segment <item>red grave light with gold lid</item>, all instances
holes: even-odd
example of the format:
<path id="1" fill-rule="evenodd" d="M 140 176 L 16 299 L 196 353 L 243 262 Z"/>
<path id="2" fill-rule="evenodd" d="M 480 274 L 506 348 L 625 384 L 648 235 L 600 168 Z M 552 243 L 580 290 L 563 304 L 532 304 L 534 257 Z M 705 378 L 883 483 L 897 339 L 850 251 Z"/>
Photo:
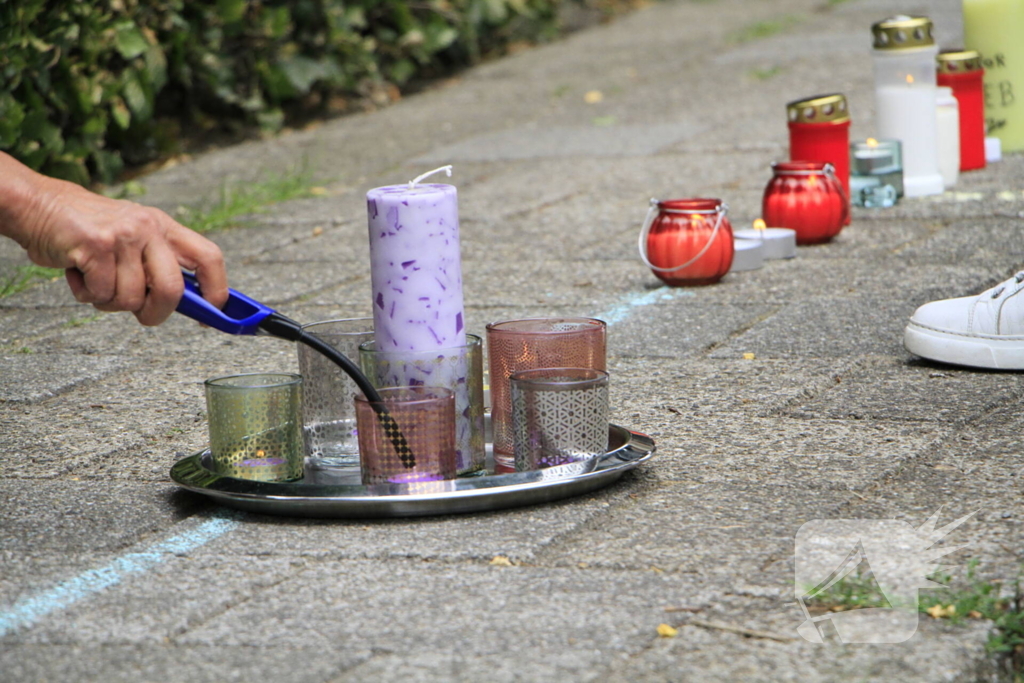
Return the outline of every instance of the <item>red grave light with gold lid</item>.
<path id="1" fill-rule="evenodd" d="M 939 86 L 951 88 L 959 106 L 960 170 L 966 171 L 985 167 L 985 120 L 983 82 L 984 70 L 980 54 L 973 50 L 955 50 L 940 52 L 937 57 L 937 82 Z"/>
<path id="2" fill-rule="evenodd" d="M 790 161 L 827 162 L 831 165 L 848 198 L 850 194 L 849 183 L 849 130 L 851 123 L 847 101 L 843 94 L 827 94 L 795 100 L 786 105 L 790 138 Z M 848 212 L 845 224 L 850 222 Z"/>
<path id="3" fill-rule="evenodd" d="M 727 216 L 728 207 L 720 199 L 691 199 L 659 200 L 653 199 L 639 236 L 639 250 L 641 258 L 660 280 L 671 286 L 696 286 L 716 283 L 731 269 L 734 253 L 734 240 L 732 228 Z"/>
<path id="4" fill-rule="evenodd" d="M 762 204 L 762 218 L 768 225 L 795 229 L 797 243 L 803 245 L 826 242 L 840 232 L 849 214 L 848 200 L 830 164 L 822 162 L 797 161 L 771 164 L 774 175 L 765 188 Z"/>

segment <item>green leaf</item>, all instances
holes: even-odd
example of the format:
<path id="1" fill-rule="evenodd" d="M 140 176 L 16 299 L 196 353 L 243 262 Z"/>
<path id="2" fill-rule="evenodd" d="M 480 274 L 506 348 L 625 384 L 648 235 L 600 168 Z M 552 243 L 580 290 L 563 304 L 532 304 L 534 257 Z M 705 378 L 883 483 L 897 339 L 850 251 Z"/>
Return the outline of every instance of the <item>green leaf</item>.
<path id="1" fill-rule="evenodd" d="M 301 94 L 307 93 L 316 81 L 328 78 L 336 74 L 337 70 L 333 63 L 323 60 L 315 60 L 299 55 L 278 60 L 278 66 L 294 89 Z"/>
<path id="2" fill-rule="evenodd" d="M 47 162 L 43 167 L 45 174 L 55 177 L 65 179 L 83 185 L 87 184 L 89 180 L 89 175 L 83 160 L 79 159 L 68 159 L 63 158 Z"/>
<path id="3" fill-rule="evenodd" d="M 274 109 L 257 114 L 256 119 L 261 129 L 268 132 L 274 132 L 278 130 L 283 126 L 284 120 L 283 112 L 279 109 Z"/>
<path id="4" fill-rule="evenodd" d="M 114 181 L 123 168 L 123 161 L 118 153 L 104 150 L 95 150 L 92 155 L 93 162 L 102 181 L 109 182 Z"/>
<path id="5" fill-rule="evenodd" d="M 117 98 L 111 102 L 111 113 L 116 124 L 123 130 L 129 127 L 131 120 L 131 113 L 121 98 Z"/>
<path id="6" fill-rule="evenodd" d="M 0 95 L 0 148 L 10 148 L 16 143 L 20 136 L 22 123 L 25 117 L 24 108 L 8 93 L 3 91 Z"/>
<path id="7" fill-rule="evenodd" d="M 88 139 L 98 146 L 102 144 L 103 137 L 107 128 L 107 117 L 101 110 L 100 112 L 86 120 L 80 129 L 82 137 Z"/>
<path id="8" fill-rule="evenodd" d="M 124 59 L 132 59 L 144 53 L 149 46 L 148 43 L 140 30 L 133 21 L 124 21 L 115 26 L 115 47 Z"/>
<path id="9" fill-rule="evenodd" d="M 239 21 L 243 18 L 246 8 L 246 4 L 245 0 L 217 0 L 217 12 L 221 20 L 226 24 L 234 23 Z"/>
<path id="10" fill-rule="evenodd" d="M 26 139 L 38 141 L 42 149 L 49 152 L 59 153 L 63 150 L 64 142 L 60 129 L 55 125 L 47 120 L 45 111 L 38 110 L 29 113 L 25 118 L 22 128 L 22 134 Z"/>
<path id="11" fill-rule="evenodd" d="M 148 48 L 145 54 L 145 61 L 148 78 L 154 92 L 158 92 L 167 84 L 167 60 L 163 49 L 157 45 L 153 45 Z"/>
<path id="12" fill-rule="evenodd" d="M 122 84 L 121 94 L 129 108 L 138 120 L 145 121 L 152 115 L 152 103 L 146 91 L 136 73 L 132 71 L 126 71 L 122 77 L 123 86 Z"/>

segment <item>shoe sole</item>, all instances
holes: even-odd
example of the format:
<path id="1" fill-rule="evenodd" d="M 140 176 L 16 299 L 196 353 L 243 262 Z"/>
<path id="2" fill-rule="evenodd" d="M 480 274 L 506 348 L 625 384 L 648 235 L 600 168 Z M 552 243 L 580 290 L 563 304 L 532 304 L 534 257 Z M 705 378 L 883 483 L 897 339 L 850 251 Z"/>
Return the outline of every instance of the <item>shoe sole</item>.
<path id="1" fill-rule="evenodd" d="M 905 329 L 904 338 L 904 346 L 909 352 L 926 359 L 952 364 L 987 369 L 1010 370 L 1024 370 L 1024 339 L 1003 339 L 961 335 L 942 331 L 920 325 L 911 321 Z"/>

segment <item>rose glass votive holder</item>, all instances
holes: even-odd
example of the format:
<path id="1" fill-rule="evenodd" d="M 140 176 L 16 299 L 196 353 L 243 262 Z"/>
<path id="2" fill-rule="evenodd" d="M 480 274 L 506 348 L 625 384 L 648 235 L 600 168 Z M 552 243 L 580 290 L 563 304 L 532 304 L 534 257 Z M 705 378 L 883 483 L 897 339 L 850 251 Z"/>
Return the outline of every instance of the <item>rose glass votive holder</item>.
<path id="1" fill-rule="evenodd" d="M 445 387 L 455 393 L 456 467 L 458 475 L 469 475 L 484 470 L 486 456 L 485 443 L 483 377 L 483 344 L 481 336 L 466 334 L 466 345 L 420 352 L 381 350 L 373 340 L 365 342 L 359 346 L 360 365 L 374 387 L 425 386 Z"/>
<path id="2" fill-rule="evenodd" d="M 566 474 L 578 474 L 593 470 L 600 456 L 607 451 L 609 435 L 608 373 L 588 368 L 542 368 L 515 372 L 510 377 L 512 411 L 514 460 L 516 472 L 558 467 Z"/>
<path id="3" fill-rule="evenodd" d="M 496 469 L 508 471 L 514 468 L 514 442 L 509 378 L 514 372 L 541 368 L 564 367 L 587 368 L 604 371 L 606 367 L 606 322 L 590 318 L 538 318 L 496 322 L 487 326 L 487 336 L 494 458 Z"/>
<path id="4" fill-rule="evenodd" d="M 297 348 L 300 372 L 304 379 L 303 403 L 305 444 L 310 466 L 316 468 L 356 467 L 359 463 L 354 398 L 359 391 L 354 381 L 330 359 L 304 344 L 298 344 Z M 336 349 L 351 360 L 357 359 L 360 343 L 373 340 L 373 318 L 365 317 L 317 322 L 304 325 L 303 329 Z"/>
<path id="5" fill-rule="evenodd" d="M 293 374 L 254 373 L 208 379 L 205 385 L 212 470 L 220 474 L 243 479 L 267 482 L 292 481 L 303 477 L 304 453 L 302 430 L 302 376 Z"/>
<path id="6" fill-rule="evenodd" d="M 456 473 L 455 392 L 442 387 L 384 387 L 378 390 L 384 406 L 399 429 L 414 459 L 413 465 L 405 462 L 395 448 L 394 435 L 386 429 L 371 402 L 362 394 L 356 395 L 355 402 L 362 481 L 364 485 L 385 484 L 408 484 L 455 479 Z"/>

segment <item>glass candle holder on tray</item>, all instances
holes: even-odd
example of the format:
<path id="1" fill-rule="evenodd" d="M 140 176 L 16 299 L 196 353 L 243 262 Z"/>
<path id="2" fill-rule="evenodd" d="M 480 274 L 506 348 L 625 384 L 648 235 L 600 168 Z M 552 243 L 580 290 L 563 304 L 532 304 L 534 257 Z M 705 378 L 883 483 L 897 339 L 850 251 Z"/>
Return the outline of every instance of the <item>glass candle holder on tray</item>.
<path id="1" fill-rule="evenodd" d="M 267 482 L 291 481 L 303 477 L 304 454 L 302 424 L 302 376 L 291 374 L 254 373 L 208 379 L 205 384 L 212 470 L 236 478 Z"/>
<path id="2" fill-rule="evenodd" d="M 327 357 L 304 344 L 297 344 L 299 368 L 304 380 L 303 400 L 304 432 L 309 465 L 313 469 L 355 467 L 359 464 L 354 401 L 358 388 L 353 379 Z M 361 343 L 373 339 L 373 318 L 366 317 L 325 321 L 304 325 L 302 329 L 332 346 L 348 358 L 355 359 Z"/>
<path id="3" fill-rule="evenodd" d="M 409 466 L 395 448 L 394 435 L 379 417 L 373 405 L 362 393 L 355 398 L 362 481 L 365 485 L 394 483 L 409 484 L 455 479 L 456 470 L 455 393 L 445 387 L 385 387 L 378 390 L 384 406 L 399 429 L 415 461 Z"/>
<path id="4" fill-rule="evenodd" d="M 492 412 L 493 447 L 495 466 L 499 472 L 508 472 L 514 468 L 514 446 L 509 376 L 518 371 L 554 367 L 590 368 L 603 371 L 606 367 L 606 322 L 597 319 L 583 318 L 540 318 L 497 322 L 487 325 L 487 336 Z"/>
<path id="5" fill-rule="evenodd" d="M 468 333 L 465 345 L 427 351 L 407 351 L 381 350 L 373 339 L 359 346 L 360 362 L 364 373 L 375 387 L 418 386 L 437 386 L 451 389 L 455 394 L 457 471 L 460 476 L 480 472 L 484 469 L 486 456 L 484 426 L 483 363 L 482 338 Z"/>
<path id="6" fill-rule="evenodd" d="M 609 406 L 607 373 L 589 368 L 543 368 L 513 373 L 510 377 L 515 466 L 516 472 L 556 467 L 566 474 L 578 474 L 590 471 L 596 466 L 598 458 L 607 451 Z"/>

